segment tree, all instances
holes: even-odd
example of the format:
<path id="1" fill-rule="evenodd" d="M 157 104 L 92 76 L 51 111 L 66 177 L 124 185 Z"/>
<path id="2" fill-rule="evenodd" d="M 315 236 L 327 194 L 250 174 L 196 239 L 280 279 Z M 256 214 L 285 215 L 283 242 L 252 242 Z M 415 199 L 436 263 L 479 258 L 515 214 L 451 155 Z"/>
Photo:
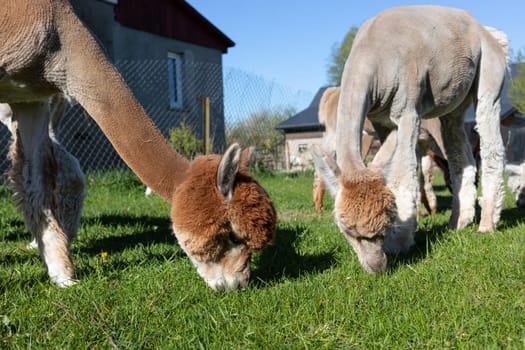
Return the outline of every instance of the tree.
<path id="1" fill-rule="evenodd" d="M 283 133 L 275 129 L 277 125 L 287 119 L 294 114 L 294 110 L 291 108 L 282 112 L 262 111 L 253 113 L 247 118 L 231 127 L 228 127 L 226 131 L 226 137 L 228 145 L 234 142 L 239 143 L 243 148 L 251 146 L 255 146 L 255 161 L 260 164 L 261 163 L 268 165 L 277 163 L 282 153 L 280 147 L 284 145 L 284 137 Z"/>
<path id="2" fill-rule="evenodd" d="M 334 47 L 332 48 L 331 61 L 328 67 L 328 83 L 332 85 L 340 85 L 344 66 L 352 47 L 353 42 L 358 30 L 358 27 L 352 26 L 344 38 L 341 44 L 334 44 Z"/>
<path id="3" fill-rule="evenodd" d="M 512 78 L 508 92 L 508 96 L 511 102 L 513 107 L 517 109 L 521 114 L 525 114 L 525 53 L 520 50 L 516 56 L 517 70 L 517 74 Z"/>

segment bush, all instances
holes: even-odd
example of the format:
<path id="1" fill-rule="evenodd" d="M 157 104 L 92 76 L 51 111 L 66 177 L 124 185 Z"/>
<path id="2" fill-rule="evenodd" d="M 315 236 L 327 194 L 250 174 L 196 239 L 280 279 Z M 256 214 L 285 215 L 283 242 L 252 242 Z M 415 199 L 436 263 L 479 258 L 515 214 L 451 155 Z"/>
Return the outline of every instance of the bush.
<path id="1" fill-rule="evenodd" d="M 189 159 L 193 159 L 197 154 L 204 152 L 204 144 L 203 140 L 199 139 L 196 134 L 195 134 L 191 125 L 187 124 L 183 120 L 180 124 L 178 128 L 174 128 L 170 129 L 169 134 L 169 141 L 175 150 L 176 150 L 184 156 Z"/>

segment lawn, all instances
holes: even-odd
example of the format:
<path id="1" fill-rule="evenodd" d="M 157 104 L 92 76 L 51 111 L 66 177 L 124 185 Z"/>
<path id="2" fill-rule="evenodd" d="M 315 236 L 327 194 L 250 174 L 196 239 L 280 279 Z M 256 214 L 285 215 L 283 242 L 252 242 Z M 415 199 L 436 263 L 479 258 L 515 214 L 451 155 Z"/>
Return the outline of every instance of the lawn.
<path id="1" fill-rule="evenodd" d="M 273 199 L 279 216 L 275 243 L 252 258 L 252 279 L 246 291 L 214 292 L 202 280 L 171 234 L 168 205 L 156 196 L 145 198 L 144 187 L 131 173 L 88 174 L 88 191 L 79 234 L 72 247 L 72 254 L 80 284 L 68 289 L 60 289 L 51 285 L 37 252 L 23 249 L 30 237 L 12 203 L 8 189 L 0 186 L 0 348 L 141 349 L 344 349 L 498 348 L 525 349 L 525 212 L 515 208 L 512 197 L 508 194 L 498 231 L 492 234 L 478 235 L 475 225 L 460 231 L 447 229 L 450 199 L 441 179 L 435 181 L 441 211 L 437 215 L 420 219 L 414 249 L 406 256 L 390 256 L 387 274 L 369 275 L 362 270 L 352 249 L 332 222 L 332 198 L 325 198 L 326 212 L 319 214 L 314 211 L 311 199 L 312 174 L 261 174 L 258 178 Z"/>

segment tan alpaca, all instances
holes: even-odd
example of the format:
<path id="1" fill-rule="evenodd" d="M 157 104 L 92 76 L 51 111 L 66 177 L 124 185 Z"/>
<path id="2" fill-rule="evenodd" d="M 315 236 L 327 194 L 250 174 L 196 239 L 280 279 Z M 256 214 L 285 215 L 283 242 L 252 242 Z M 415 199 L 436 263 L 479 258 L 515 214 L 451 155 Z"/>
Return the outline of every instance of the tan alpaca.
<path id="1" fill-rule="evenodd" d="M 13 112 L 13 119 L 17 124 L 26 161 L 34 162 L 38 141 L 47 131 L 47 121 L 39 111 L 49 96 L 59 93 L 78 102 L 97 123 L 126 163 L 145 184 L 172 205 L 171 216 L 174 232 L 182 247 L 197 267 L 199 273 L 213 289 L 227 289 L 246 285 L 249 279 L 251 253 L 266 246 L 274 236 L 276 216 L 271 200 L 258 183 L 247 174 L 246 165 L 247 154 L 242 155 L 239 145 L 232 145 L 222 157 L 216 155 L 200 157 L 190 162 L 169 147 L 166 141 L 137 101 L 115 68 L 86 28 L 75 15 L 69 2 L 65 0 L 6 0 L 0 8 L 0 101 L 9 104 Z M 46 216 L 39 247 L 51 279 L 59 285 L 67 286 L 73 278 L 73 269 L 66 237 L 53 207 L 56 200 L 49 188 L 47 172 L 54 171 L 52 161 L 39 167 L 31 166 L 35 175 L 35 191 L 45 198 L 46 207 L 40 209 Z"/>
<path id="2" fill-rule="evenodd" d="M 439 117 L 443 132 L 453 191 L 452 214 L 449 223 L 450 228 L 462 228 L 474 221 L 476 190 L 474 183 L 476 169 L 470 146 L 465 137 L 463 115 L 471 103 L 475 105 L 477 129 L 480 135 L 483 196 L 479 202 L 482 208 L 479 232 L 493 232 L 500 216 L 503 194 L 504 150 L 500 132 L 500 97 L 507 67 L 508 42 L 504 33 L 481 25 L 467 11 L 439 6 L 408 6 L 388 9 L 365 22 L 358 31 L 343 72 L 337 116 L 336 141 L 337 162 L 340 168 L 340 177 L 325 171 L 326 182 L 334 186 L 335 198 L 335 220 L 345 236 L 360 246 L 357 250 L 362 266 L 369 272 L 380 272 L 385 270 L 386 253 L 407 252 L 413 244 L 416 227 L 417 167 L 416 147 L 421 120 Z M 363 162 L 361 152 L 361 134 L 365 117 L 389 130 L 397 127 L 396 144 L 388 176 L 384 177 L 377 169 L 367 168 Z M 363 221 L 364 214 L 377 216 L 377 220 Z M 321 157 L 320 162 L 329 158 Z M 328 165 L 323 170 L 331 170 Z"/>

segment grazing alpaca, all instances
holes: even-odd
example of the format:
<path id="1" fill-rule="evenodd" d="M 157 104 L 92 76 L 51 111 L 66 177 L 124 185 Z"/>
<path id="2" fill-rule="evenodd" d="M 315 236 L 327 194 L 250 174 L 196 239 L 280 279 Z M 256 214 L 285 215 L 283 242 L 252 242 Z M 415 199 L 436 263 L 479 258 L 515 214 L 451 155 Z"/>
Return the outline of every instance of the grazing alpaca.
<path id="1" fill-rule="evenodd" d="M 444 150 L 439 120 L 437 119 L 422 120 L 422 123 L 417 145 L 418 157 L 418 166 L 420 170 L 419 180 L 421 189 L 418 202 L 418 213 L 420 212 L 419 205 L 421 201 L 430 213 L 435 214 L 437 210 L 437 200 L 432 185 L 432 160 L 430 156 L 426 154 L 434 142 L 440 150 Z M 325 131 L 322 141 L 322 146 L 325 153 L 335 155 L 336 142 L 335 141 L 337 114 L 337 106 L 339 102 L 340 91 L 340 87 L 329 87 L 324 92 L 320 99 L 318 116 L 319 122 L 325 126 Z M 395 148 L 395 129 L 393 134 L 389 134 L 388 139 L 394 142 L 387 142 L 383 139 L 383 143 L 377 156 L 373 161 L 375 165 L 380 167 L 387 166 Z M 364 130 L 362 138 L 362 158 L 364 159 L 368 153 L 376 132 L 373 125 L 368 118 L 365 118 L 364 125 Z M 324 185 L 317 171 L 314 175 L 313 194 L 313 199 L 315 207 L 317 211 L 322 211 L 323 207 L 322 204 L 324 193 Z"/>
<path id="2" fill-rule="evenodd" d="M 389 9 L 364 23 L 357 33 L 343 73 L 336 131 L 336 153 L 341 175 L 337 177 L 328 165 L 323 167 L 321 173 L 335 195 L 335 219 L 340 229 L 352 244 L 363 267 L 369 272 L 380 272 L 386 269 L 386 252 L 406 252 L 413 245 L 416 226 L 417 174 L 416 147 L 421 119 L 439 117 L 443 134 L 447 135 L 445 144 L 453 190 L 452 216 L 449 223 L 449 227 L 462 228 L 474 221 L 476 190 L 474 183 L 476 169 L 470 146 L 464 137 L 463 115 L 469 105 L 474 102 L 478 130 L 481 142 L 483 196 L 481 200 L 482 213 L 479 232 L 493 231 L 500 215 L 503 190 L 504 149 L 500 133 L 500 94 L 506 71 L 508 46 L 504 33 L 480 25 L 470 14 L 462 10 L 436 6 L 412 6 Z M 361 153 L 361 137 L 365 116 L 378 125 L 392 130 L 397 125 L 397 140 L 386 183 L 382 173 L 364 165 Z"/>
<path id="3" fill-rule="evenodd" d="M 247 286 L 250 273 L 250 259 L 252 252 L 262 249 L 273 239 L 277 213 L 264 189 L 248 174 L 246 167 L 248 154 L 235 144 L 229 147 L 223 156 L 215 155 L 199 157 L 190 162 L 172 149 L 144 111 L 116 69 L 108 60 L 96 41 L 74 13 L 70 3 L 65 0 L 18 0 L 6 2 L 0 9 L 0 102 L 9 104 L 13 112 L 13 119 L 17 124 L 20 143 L 33 179 L 31 201 L 42 196 L 37 209 L 46 219 L 43 228 L 37 232 L 40 251 L 52 281 L 61 286 L 72 285 L 73 267 L 65 234 L 54 207 L 57 202 L 48 173 L 53 171 L 54 162 L 38 163 L 39 140 L 48 133 L 48 120 L 42 112 L 42 106 L 49 96 L 59 93 L 78 102 L 98 124 L 122 158 L 140 179 L 161 197 L 172 205 L 171 218 L 174 232 L 181 246 L 195 265 L 201 277 L 214 289 L 226 289 Z"/>
<path id="4" fill-rule="evenodd" d="M 521 208 L 525 208 L 525 162 L 520 164 L 506 164 L 505 168 L 508 172 L 508 178 L 507 180 L 508 186 L 511 191 L 515 196 L 516 203 L 517 207 Z"/>
<path id="5" fill-rule="evenodd" d="M 42 132 L 38 147 L 40 150 L 30 162 L 24 162 L 25 157 L 23 148 L 19 136 L 17 122 L 12 120 L 12 111 L 8 104 L 0 104 L 0 121 L 7 126 L 12 136 L 9 155 L 12 165 L 8 173 L 9 179 L 14 192 L 14 199 L 19 210 L 23 211 L 25 224 L 32 233 L 33 239 L 28 247 L 36 248 L 47 244 L 38 244 L 37 240 L 48 236 L 39 231 L 46 227 L 45 220 L 53 220 L 52 216 L 47 216 L 40 208 L 53 205 L 49 203 L 40 203 L 51 198 L 36 195 L 35 190 L 31 184 L 39 180 L 34 177 L 41 175 L 29 169 L 29 164 L 56 164 L 50 168 L 54 173 L 46 173 L 49 183 L 49 189 L 56 193 L 55 213 L 57 221 L 55 229 L 65 231 L 59 237 L 66 237 L 68 247 L 78 231 L 85 192 L 85 178 L 77 159 L 72 155 L 58 142 L 56 134 L 66 106 L 66 100 L 57 95 L 50 98 L 49 103 L 42 104 L 41 117 L 48 119 L 48 133 Z M 56 281 L 57 284 L 72 282 L 68 281 Z"/>

